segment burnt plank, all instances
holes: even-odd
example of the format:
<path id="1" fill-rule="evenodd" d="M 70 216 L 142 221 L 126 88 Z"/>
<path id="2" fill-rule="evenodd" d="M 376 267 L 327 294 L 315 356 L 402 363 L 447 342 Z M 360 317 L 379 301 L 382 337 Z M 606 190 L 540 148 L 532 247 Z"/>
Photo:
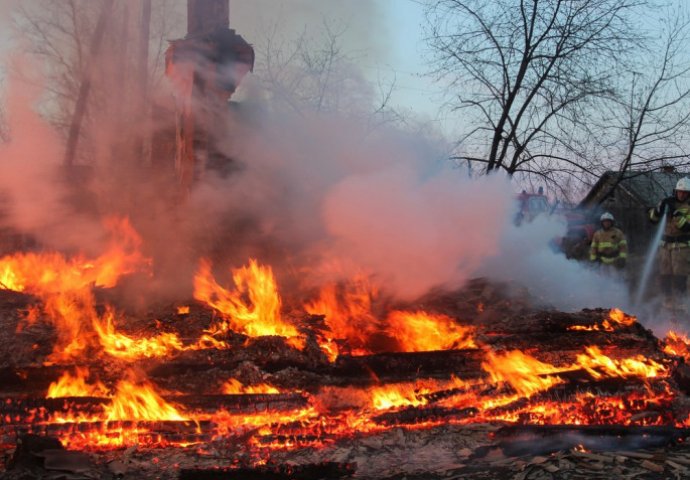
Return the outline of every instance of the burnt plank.
<path id="1" fill-rule="evenodd" d="M 466 379 L 484 378 L 487 374 L 480 368 L 486 354 L 478 349 L 455 350 L 420 352 L 402 352 L 384 353 L 362 356 L 340 356 L 330 371 L 331 375 L 337 379 L 356 383 L 392 382 L 423 377 L 438 377 L 447 378 L 453 375 L 459 378 Z"/>
<path id="2" fill-rule="evenodd" d="M 331 462 L 325 462 L 316 464 L 263 466 L 250 468 L 216 469 L 181 469 L 178 480 L 309 480 L 345 478 L 353 475 L 356 470 L 354 464 Z"/>
<path id="3" fill-rule="evenodd" d="M 180 406 L 183 410 L 210 413 L 225 410 L 231 413 L 241 413 L 245 414 L 295 410 L 307 406 L 307 398 L 299 393 L 279 393 L 277 394 L 253 394 L 164 396 L 165 400 L 174 405 Z M 98 416 L 102 414 L 104 406 L 111 402 L 110 398 L 92 397 L 34 398 L 6 398 L 0 401 L 0 425 L 14 425 L 49 421 L 52 415 L 75 415 Z"/>

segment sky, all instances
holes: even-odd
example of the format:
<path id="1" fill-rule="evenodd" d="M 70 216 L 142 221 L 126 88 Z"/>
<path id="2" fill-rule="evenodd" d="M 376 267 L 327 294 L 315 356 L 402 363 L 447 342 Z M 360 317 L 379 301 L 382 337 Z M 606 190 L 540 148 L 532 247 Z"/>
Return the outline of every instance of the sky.
<path id="1" fill-rule="evenodd" d="M 441 89 L 427 74 L 429 68 L 427 62 L 428 54 L 424 40 L 423 24 L 425 20 L 423 6 L 416 0 L 299 0 L 230 0 L 231 26 L 251 43 L 254 36 L 261 34 L 261 30 L 280 21 L 287 32 L 298 32 L 304 29 L 319 28 L 325 18 L 347 27 L 343 36 L 344 48 L 360 60 L 360 66 L 370 81 L 387 85 L 395 84 L 390 103 L 398 109 L 411 112 L 426 122 L 432 122 L 443 130 L 450 128 L 449 118 L 444 118 L 441 109 L 443 101 Z M 11 49 L 11 38 L 8 13 L 18 0 L 0 0 L 0 71 L 4 62 L 1 57 Z M 184 6 L 185 0 L 177 0 Z"/>
<path id="2" fill-rule="evenodd" d="M 402 109 L 410 109 L 428 121 L 439 121 L 440 109 L 442 102 L 440 87 L 426 74 L 429 70 L 423 26 L 425 20 L 423 6 L 416 0 L 292 0 L 231 0 L 231 26 L 251 43 L 253 35 L 261 35 L 260 29 L 272 26 L 277 19 L 283 22 L 286 30 L 296 32 L 320 27 L 324 17 L 347 27 L 343 36 L 344 47 L 360 60 L 359 64 L 369 79 L 375 84 L 379 82 L 388 85 L 393 82 L 395 87 L 391 100 L 393 104 Z"/>

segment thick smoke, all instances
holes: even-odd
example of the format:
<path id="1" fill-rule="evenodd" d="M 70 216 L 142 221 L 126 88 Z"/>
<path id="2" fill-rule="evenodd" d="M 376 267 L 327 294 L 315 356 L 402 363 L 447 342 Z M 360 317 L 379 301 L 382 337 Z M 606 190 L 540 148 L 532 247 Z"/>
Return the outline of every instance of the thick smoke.
<path id="1" fill-rule="evenodd" d="M 566 225 L 563 219 L 557 217 L 539 216 L 534 221 L 517 226 L 511 225 L 501 239 L 500 254 L 486 262 L 478 272 L 496 279 L 526 286 L 534 297 L 545 304 L 563 310 L 571 311 L 586 308 L 610 308 L 615 307 L 630 311 L 631 305 L 627 286 L 622 277 L 603 275 L 589 263 L 570 260 L 553 246 L 556 239 L 566 234 Z"/>
<path id="2" fill-rule="evenodd" d="M 549 240 L 564 233 L 565 226 L 552 219 L 538 219 L 517 229 L 512 224 L 514 186 L 498 175 L 471 180 L 446 162 L 448 147 L 437 135 L 424 135 L 411 126 L 380 125 L 364 108 L 348 109 L 348 115 L 284 108 L 265 95 L 256 79 L 249 75 L 242 86 L 244 100 L 227 115 L 227 124 L 218 125 L 218 146 L 232 162 L 233 172 L 205 172 L 185 202 L 176 197 L 174 183 L 160 179 L 173 174 L 171 155 L 151 159 L 151 165 L 142 166 L 137 153 L 122 147 L 123 138 L 146 130 L 146 123 L 123 125 L 111 119 L 112 108 L 135 108 L 117 104 L 117 95 L 98 96 L 87 131 L 90 177 L 79 185 L 89 193 L 76 199 L 58 167 L 64 155 L 64 142 L 33 109 L 40 93 L 23 83 L 10 82 L 7 96 L 13 140 L 0 149 L 0 189 L 10 197 L 9 218 L 17 229 L 37 236 L 43 246 L 63 249 L 94 251 L 102 234 L 100 218 L 114 214 L 130 216 L 156 263 L 157 274 L 149 286 L 170 297 L 188 294 L 192 276 L 200 257 L 210 257 L 223 268 L 244 265 L 251 256 L 274 267 L 281 280 L 281 290 L 299 289 L 360 274 L 371 275 L 377 284 L 398 298 L 411 299 L 434 287 L 456 288 L 471 277 L 480 275 L 524 285 L 544 303 L 568 310 L 586 307 L 631 307 L 625 286 L 551 250 Z M 112 69 L 94 78 L 94 91 L 126 93 L 115 84 L 119 77 L 112 70 L 118 51 L 106 49 L 99 61 Z M 148 126 L 161 131 L 174 127 L 173 109 Z M 230 9 L 234 22 L 253 11 L 251 5 L 237 1 Z M 365 2 L 335 2 L 342 15 L 359 12 Z M 370 89 L 345 99 L 373 109 Z M 157 101 L 171 99 L 163 81 L 151 92 Z M 359 21 L 353 31 L 372 31 L 375 15 Z M 296 23 L 306 2 L 297 2 L 290 7 Z"/>
<path id="3" fill-rule="evenodd" d="M 174 297 L 188 291 L 193 271 L 200 257 L 210 257 L 225 267 L 243 265 L 250 256 L 272 265 L 279 275 L 312 284 L 362 273 L 373 277 L 392 294 L 405 297 L 418 295 L 434 285 L 455 286 L 470 276 L 484 258 L 496 252 L 500 232 L 509 214 L 509 185 L 499 177 L 470 182 L 444 162 L 446 146 L 435 138 L 419 136 L 400 128 L 377 126 L 372 117 L 350 114 L 367 108 L 348 109 L 349 114 L 283 111 L 255 89 L 219 129 L 220 146 L 238 170 L 228 175 L 205 173 L 185 202 L 176 197 L 173 184 L 157 179 L 126 145 L 127 139 L 145 127 L 143 123 L 122 124 L 116 120 L 122 111 L 136 113 L 129 100 L 137 95 L 118 84 L 119 49 L 107 41 L 95 64 L 91 104 L 77 163 L 84 163 L 85 178 L 66 180 L 60 167 L 64 154 L 64 142 L 33 109 L 39 93 L 22 91 L 28 84 L 13 83 L 11 108 L 12 140 L 2 151 L 2 188 L 10 197 L 10 218 L 17 229 L 37 237 L 42 247 L 94 251 L 101 234 L 100 219 L 113 214 L 129 216 L 146 241 L 147 251 L 157 262 L 156 286 Z M 172 158 L 152 158 L 155 168 L 172 171 Z M 172 110 L 153 126 L 171 129 L 175 122 Z M 352 97 L 351 102 L 372 102 L 368 90 Z M 153 95 L 163 99 L 171 92 L 160 89 Z M 74 201 L 73 186 L 78 184 L 80 196 Z"/>
<path id="4" fill-rule="evenodd" d="M 265 39 L 266 33 L 278 29 L 278 33 L 285 38 L 294 37 L 296 33 L 304 32 L 311 36 L 313 30 L 319 30 L 326 23 L 334 29 L 334 33 L 342 33 L 340 39 L 344 42 L 340 46 L 344 51 L 357 53 L 357 56 L 364 56 L 367 63 L 373 63 L 377 60 L 383 60 L 390 54 L 391 40 L 391 33 L 386 22 L 385 2 L 365 0 L 321 0 L 317 1 L 307 0 L 230 0 L 230 26 L 255 43 Z"/>
<path id="5" fill-rule="evenodd" d="M 472 275 L 484 259 L 497 253 L 502 229 L 510 216 L 511 198 L 509 181 L 496 176 L 472 181 L 443 161 L 444 151 L 432 140 L 393 129 L 369 132 L 354 121 L 316 115 L 310 120 L 272 112 L 253 125 L 253 135 L 242 128 L 227 144 L 232 156 L 242 162 L 244 170 L 234 178 L 225 181 L 209 182 L 196 198 L 210 208 L 226 205 L 225 217 L 235 218 L 251 213 L 257 221 L 256 238 L 245 242 L 255 248 L 263 238 L 273 240 L 267 248 L 297 264 L 299 271 L 314 279 L 340 277 L 349 278 L 358 273 L 371 274 L 390 292 L 406 298 L 418 295 L 435 286 L 457 286 Z"/>
<path id="6" fill-rule="evenodd" d="M 99 222 L 77 214 L 70 208 L 71 194 L 67 186 L 67 181 L 59 167 L 62 160 L 63 143 L 58 135 L 35 110 L 43 86 L 36 80 L 36 73 L 31 64 L 23 60 L 15 59 L 6 82 L 5 101 L 10 141 L 0 145 L 0 187 L 3 197 L 3 214 L 2 221 L 6 226 L 10 225 L 19 232 L 36 236 L 41 243 L 68 250 L 76 249 L 90 252 L 97 247 L 101 232 Z"/>

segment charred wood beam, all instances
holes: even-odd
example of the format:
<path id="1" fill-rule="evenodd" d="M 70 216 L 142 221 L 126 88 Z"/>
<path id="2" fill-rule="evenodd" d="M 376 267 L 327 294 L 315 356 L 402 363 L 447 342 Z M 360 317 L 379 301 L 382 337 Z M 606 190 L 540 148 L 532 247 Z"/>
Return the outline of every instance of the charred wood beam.
<path id="1" fill-rule="evenodd" d="M 672 426 L 636 426 L 614 425 L 575 425 L 554 424 L 550 425 L 507 425 L 500 428 L 493 434 L 496 439 L 511 438 L 519 434 L 531 434 L 545 436 L 574 432 L 587 436 L 611 435 L 612 436 L 664 436 L 681 440 L 690 437 L 690 428 L 680 428 Z"/>
<path id="2" fill-rule="evenodd" d="M 91 88 L 93 63 L 100 51 L 109 16 L 113 6 L 114 0 L 107 0 L 103 4 L 91 41 L 90 50 L 89 61 L 83 78 L 80 87 L 68 134 L 64 163 L 65 167 L 72 167 L 76 156 L 78 142 L 81 129 L 81 125 L 87 109 L 87 103 Z"/>
<path id="3" fill-rule="evenodd" d="M 164 396 L 165 401 L 179 406 L 188 411 L 211 413 L 224 409 L 230 413 L 240 413 L 244 414 L 261 413 L 276 411 L 289 411 L 305 407 L 307 403 L 306 397 L 298 393 L 279 394 L 257 394 L 178 396 Z M 62 398 L 23 398 L 19 399 L 7 398 L 0 403 L 0 425 L 14 425 L 48 421 L 53 415 L 78 415 L 97 416 L 103 412 L 103 407 L 111 402 L 110 398 L 90 397 L 66 397 Z"/>
<path id="4" fill-rule="evenodd" d="M 125 437 L 130 441 L 134 440 L 141 445 L 152 445 L 212 443 L 217 435 L 217 425 L 207 421 L 198 422 L 166 421 L 141 421 L 139 422 L 90 422 L 41 424 L 10 426 L 0 427 L 0 443 L 9 445 L 26 435 L 33 435 L 63 438 L 86 439 L 93 435 L 106 441 L 109 439 L 114 441 L 121 437 Z"/>
<path id="5" fill-rule="evenodd" d="M 275 411 L 289 411 L 307 406 L 307 397 L 299 393 L 279 393 L 275 394 L 252 394 L 208 395 L 163 396 L 167 402 L 181 405 L 190 410 L 211 413 L 223 409 L 233 412 L 249 413 Z"/>
<path id="6" fill-rule="evenodd" d="M 485 356 L 484 352 L 476 349 L 420 352 L 385 353 L 363 356 L 340 356 L 332 367 L 329 373 L 338 380 L 354 383 L 366 383 L 399 381 L 423 377 L 440 377 L 447 378 L 452 375 L 464 379 L 473 379 L 486 377 L 486 373 L 482 370 L 481 365 Z"/>
<path id="7" fill-rule="evenodd" d="M 498 447 L 508 456 L 539 455 L 548 454 L 581 446 L 591 451 L 628 451 L 649 448 L 662 447 L 684 441 L 690 434 L 690 429 L 667 426 L 648 426 L 596 425 L 511 425 L 502 428 L 493 433 Z"/>
<path id="8" fill-rule="evenodd" d="M 350 463 L 325 462 L 316 464 L 262 466 L 250 468 L 216 469 L 181 469 L 178 480 L 305 480 L 334 479 L 348 477 L 354 474 L 356 470 L 355 465 Z"/>
<path id="9" fill-rule="evenodd" d="M 463 408 L 423 407 L 410 407 L 405 409 L 393 412 L 387 412 L 372 418 L 375 423 L 386 426 L 419 424 L 420 423 L 437 421 L 441 420 L 473 418 L 478 412 L 478 409 L 473 407 Z"/>
<path id="10" fill-rule="evenodd" d="M 663 380 L 650 384 L 642 378 L 628 379 L 618 377 L 604 379 L 582 384 L 560 384 L 529 398 L 521 398 L 509 404 L 488 410 L 484 414 L 490 418 L 497 418 L 526 408 L 532 405 L 536 405 L 546 402 L 553 402 L 563 408 L 563 413 L 568 414 L 563 404 L 575 398 L 578 394 L 589 393 L 594 394 L 590 408 L 597 409 L 590 412 L 593 423 L 598 418 L 605 418 L 612 417 L 617 413 L 612 410 L 617 409 L 618 402 L 614 402 L 615 406 L 606 406 L 606 399 L 620 397 L 629 398 L 631 394 L 640 393 L 642 399 L 647 399 L 650 405 L 639 405 L 639 410 L 626 412 L 632 416 L 642 414 L 657 420 L 668 420 L 673 415 L 665 401 L 655 405 L 656 409 L 649 409 L 657 401 L 651 392 L 663 393 L 666 389 Z M 528 411 L 521 420 L 525 423 L 530 423 L 532 420 Z M 581 402 L 578 408 L 586 410 L 586 402 Z"/>

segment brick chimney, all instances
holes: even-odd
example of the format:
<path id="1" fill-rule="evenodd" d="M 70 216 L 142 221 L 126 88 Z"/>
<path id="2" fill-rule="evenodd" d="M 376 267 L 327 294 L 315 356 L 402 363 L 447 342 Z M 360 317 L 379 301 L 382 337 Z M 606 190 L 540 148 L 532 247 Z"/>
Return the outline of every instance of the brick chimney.
<path id="1" fill-rule="evenodd" d="M 188 8 L 187 17 L 188 22 L 187 32 L 187 36 L 191 37 L 202 34 L 212 32 L 220 28 L 228 29 L 229 25 L 229 0 L 188 0 L 187 4 Z"/>

